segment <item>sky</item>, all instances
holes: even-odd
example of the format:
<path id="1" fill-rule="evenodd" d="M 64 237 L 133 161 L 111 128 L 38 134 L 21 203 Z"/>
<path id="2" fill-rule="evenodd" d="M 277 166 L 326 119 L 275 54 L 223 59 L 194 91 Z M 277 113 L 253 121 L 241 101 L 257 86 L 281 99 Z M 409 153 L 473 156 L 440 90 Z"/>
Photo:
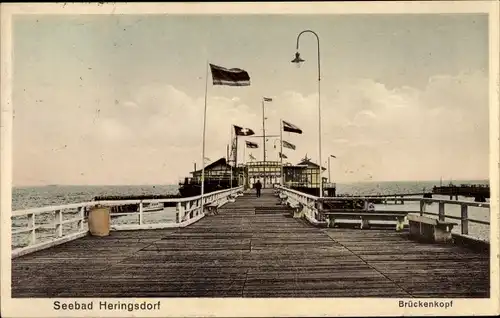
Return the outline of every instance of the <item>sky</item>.
<path id="1" fill-rule="evenodd" d="M 283 133 L 284 140 L 296 145 L 296 151 L 284 150 L 290 162 L 296 164 L 306 155 L 318 162 L 318 88 L 317 41 L 310 33 L 301 35 L 299 52 L 305 61 L 299 69 L 290 62 L 295 55 L 298 32 L 313 29 L 320 37 L 322 140 L 324 166 L 330 154 L 338 158 L 330 160 L 332 181 L 341 182 L 369 181 L 488 179 L 489 129 L 488 106 L 488 22 L 486 14 L 328 15 L 31 15 L 13 17 L 13 182 L 15 186 L 57 184 L 172 184 L 187 176 L 195 162 L 201 167 L 202 134 L 207 62 L 230 68 L 242 68 L 250 74 L 251 85 L 247 87 L 213 86 L 210 73 L 207 92 L 206 156 L 213 161 L 225 156 L 232 124 L 252 128 L 260 136 L 262 132 L 262 97 L 272 97 L 274 102 L 266 103 L 266 134 L 279 135 L 280 118 L 292 123 L 304 130 L 302 135 Z M 263 158 L 261 137 L 247 139 L 259 143 L 260 149 L 246 149 L 243 157 L 243 138 L 239 144 L 239 162 L 247 161 L 250 153 L 259 159 Z M 271 138 L 267 144 L 267 160 L 277 160 L 276 142 Z"/>

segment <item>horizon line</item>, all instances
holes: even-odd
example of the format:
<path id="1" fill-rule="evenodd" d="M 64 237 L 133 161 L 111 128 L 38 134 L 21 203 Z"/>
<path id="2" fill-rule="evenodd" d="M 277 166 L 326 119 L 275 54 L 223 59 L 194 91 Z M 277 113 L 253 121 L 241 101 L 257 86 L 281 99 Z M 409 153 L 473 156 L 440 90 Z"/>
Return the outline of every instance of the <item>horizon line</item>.
<path id="1" fill-rule="evenodd" d="M 36 187 L 59 186 L 84 186 L 95 187 L 118 186 L 178 186 L 178 183 L 162 184 L 155 184 L 149 183 L 142 184 L 138 183 L 128 184 L 61 184 L 56 183 L 52 184 L 40 184 L 38 185 L 34 184 L 16 185 L 12 185 L 12 188 L 31 187 Z M 351 181 L 331 182 L 338 184 L 364 183 L 378 183 L 401 182 L 442 182 L 447 184 L 451 183 L 455 183 L 459 181 L 485 181 L 490 182 L 490 178 L 468 179 L 463 178 L 463 179 L 442 180 L 438 179 L 432 180 L 365 180 Z"/>

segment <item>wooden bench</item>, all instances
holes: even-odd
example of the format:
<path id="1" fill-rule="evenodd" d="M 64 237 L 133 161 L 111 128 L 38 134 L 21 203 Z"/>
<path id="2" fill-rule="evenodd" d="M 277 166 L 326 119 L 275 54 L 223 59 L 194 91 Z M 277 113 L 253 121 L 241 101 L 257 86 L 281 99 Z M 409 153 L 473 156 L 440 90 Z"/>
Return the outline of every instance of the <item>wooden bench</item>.
<path id="1" fill-rule="evenodd" d="M 404 221 L 409 212 L 403 211 L 369 211 L 362 209 L 348 209 L 336 210 L 332 210 L 322 211 L 322 215 L 325 216 L 327 223 L 327 227 L 334 227 L 337 220 L 360 220 L 361 223 L 360 228 L 362 229 L 366 229 L 370 228 L 370 221 L 396 221 L 396 231 L 401 231 L 404 227 Z"/>
<path id="2" fill-rule="evenodd" d="M 300 218 L 303 216 L 302 211 L 304 206 L 300 203 L 296 203 L 288 202 L 287 204 L 292 210 L 292 214 L 294 218 Z"/>
<path id="3" fill-rule="evenodd" d="M 206 211 L 208 215 L 217 215 L 218 213 L 218 204 L 215 202 L 211 202 L 213 203 L 208 203 L 204 205 L 205 211 Z"/>
<path id="4" fill-rule="evenodd" d="M 410 231 L 410 237 L 422 240 L 438 243 L 445 243 L 453 241 L 451 232 L 453 228 L 458 223 L 449 222 L 425 216 L 415 215 L 408 215 L 408 219 Z"/>

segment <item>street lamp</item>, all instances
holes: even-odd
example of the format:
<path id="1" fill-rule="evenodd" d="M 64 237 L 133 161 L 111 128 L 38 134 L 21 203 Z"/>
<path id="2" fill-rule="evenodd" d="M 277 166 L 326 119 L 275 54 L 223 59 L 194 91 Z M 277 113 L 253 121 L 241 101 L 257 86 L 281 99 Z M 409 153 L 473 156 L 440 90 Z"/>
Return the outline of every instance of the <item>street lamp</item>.
<path id="1" fill-rule="evenodd" d="M 320 63 L 320 43 L 318 35 L 314 31 L 310 30 L 305 30 L 300 32 L 297 37 L 295 58 L 290 62 L 300 65 L 304 60 L 300 57 L 299 48 L 299 42 L 300 36 L 304 33 L 311 33 L 316 36 L 317 42 L 317 46 L 318 60 L 317 58 L 318 66 L 318 137 L 319 159 L 320 164 L 319 171 L 319 182 L 320 186 L 319 197 L 323 197 L 323 185 L 322 174 L 323 170 L 321 166 L 322 162 L 321 139 L 321 87 L 320 82 L 321 78 Z"/>
<path id="2" fill-rule="evenodd" d="M 331 154 L 328 158 L 328 172 L 329 176 L 328 177 L 329 183 L 331 183 L 331 175 L 330 170 L 331 172 L 330 165 L 330 158 L 336 158 L 336 156 L 332 155 Z"/>

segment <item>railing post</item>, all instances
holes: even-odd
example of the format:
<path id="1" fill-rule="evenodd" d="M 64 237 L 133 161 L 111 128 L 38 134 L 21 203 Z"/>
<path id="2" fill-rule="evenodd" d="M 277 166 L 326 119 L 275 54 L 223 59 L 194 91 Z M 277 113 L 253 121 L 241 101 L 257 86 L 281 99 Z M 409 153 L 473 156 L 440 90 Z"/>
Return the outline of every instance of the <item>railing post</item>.
<path id="1" fill-rule="evenodd" d="M 443 202 L 439 202 L 438 219 L 441 221 L 445 221 L 445 203 Z"/>
<path id="2" fill-rule="evenodd" d="M 61 210 L 55 210 L 55 233 L 57 237 L 62 237 L 63 235 L 63 230 L 62 225 L 63 219 Z"/>
<path id="3" fill-rule="evenodd" d="M 462 204 L 461 207 L 461 233 L 465 235 L 468 235 L 468 207 L 466 204 Z"/>
<path id="4" fill-rule="evenodd" d="M 28 225 L 31 229 L 30 241 L 30 245 L 34 245 L 36 242 L 36 230 L 35 225 L 36 227 L 35 215 L 36 214 L 32 213 L 28 215 Z"/>
<path id="5" fill-rule="evenodd" d="M 176 223 L 180 223 L 181 221 L 181 211 L 182 209 L 181 202 L 177 202 L 176 207 Z"/>
<path id="6" fill-rule="evenodd" d="M 139 225 L 142 225 L 143 223 L 143 201 L 140 201 L 139 206 Z"/>
<path id="7" fill-rule="evenodd" d="M 425 211 L 425 200 L 421 199 L 423 200 L 420 200 L 420 216 L 424 216 L 423 215 Z"/>
<path id="8" fill-rule="evenodd" d="M 319 215 L 320 217 L 321 212 L 323 209 L 323 202 L 320 200 L 318 200 L 317 203 L 317 210 L 314 217 L 315 220 L 318 220 Z"/>
<path id="9" fill-rule="evenodd" d="M 80 231 L 83 231 L 84 227 L 85 211 L 85 206 L 84 208 L 83 206 L 79 208 L 79 214 L 80 220 L 78 222 L 78 227 Z"/>

